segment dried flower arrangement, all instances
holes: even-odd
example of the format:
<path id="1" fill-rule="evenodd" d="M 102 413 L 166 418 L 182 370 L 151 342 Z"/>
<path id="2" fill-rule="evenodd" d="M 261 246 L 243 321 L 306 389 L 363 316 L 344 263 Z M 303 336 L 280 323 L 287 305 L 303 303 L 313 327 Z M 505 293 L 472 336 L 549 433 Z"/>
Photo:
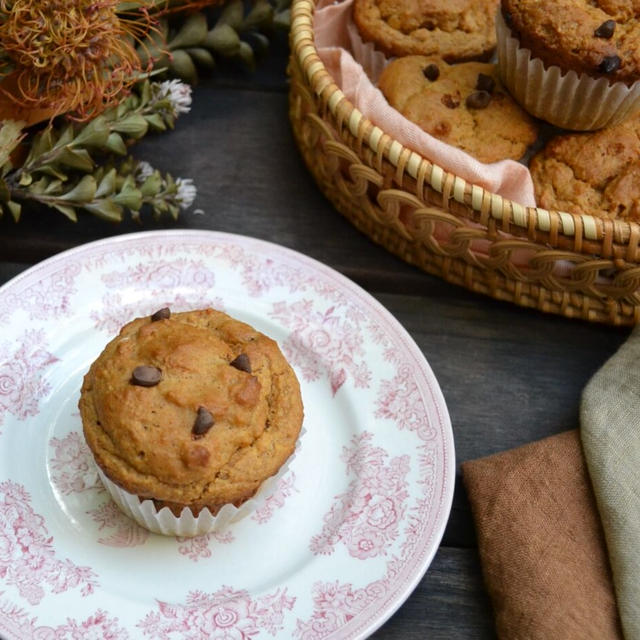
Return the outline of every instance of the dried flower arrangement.
<path id="1" fill-rule="evenodd" d="M 174 217 L 192 204 L 197 191 L 191 180 L 163 175 L 148 164 L 128 156 L 128 147 L 148 133 L 172 129 L 178 116 L 191 110 L 191 84 L 197 80 L 199 71 L 212 69 L 220 61 L 237 58 L 252 68 L 255 49 L 267 48 L 269 31 L 288 22 L 288 0 L 257 0 L 249 6 L 241 0 L 53 0 L 0 0 L 0 216 L 7 211 L 18 222 L 23 207 L 33 202 L 56 210 L 75 221 L 80 209 L 107 220 L 120 221 L 126 212 L 136 219 L 145 206 L 157 217 L 168 214 Z"/>

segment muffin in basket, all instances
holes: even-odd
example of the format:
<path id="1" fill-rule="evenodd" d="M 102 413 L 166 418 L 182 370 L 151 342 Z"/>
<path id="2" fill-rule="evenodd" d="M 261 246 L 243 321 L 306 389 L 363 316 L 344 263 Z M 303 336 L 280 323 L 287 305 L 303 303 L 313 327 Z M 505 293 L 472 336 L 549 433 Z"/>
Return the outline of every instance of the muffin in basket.
<path id="1" fill-rule="evenodd" d="M 468 153 L 482 162 L 489 163 L 507 159 L 519 160 L 536 139 L 538 130 L 535 122 L 511 97 L 501 85 L 495 64 L 472 62 L 450 65 L 436 57 L 414 56 L 399 57 L 387 65 L 379 78 L 378 86 L 391 106 L 431 135 Z"/>
<path id="2" fill-rule="evenodd" d="M 254 494 L 263 495 L 293 454 L 302 425 L 303 409 L 298 379 L 275 342 L 246 324 L 212 308 L 173 314 L 164 308 L 150 317 L 138 318 L 125 325 L 94 362 L 84 378 L 79 404 L 84 434 L 107 489 L 120 507 L 140 524 L 155 532 L 171 535 L 197 535 L 217 529 L 242 516 L 255 504 Z"/>
<path id="3" fill-rule="evenodd" d="M 617 123 L 640 109 L 640 10 L 636 3 L 601 0 L 502 0 L 501 9 L 496 22 L 500 73 L 504 83 L 512 94 L 530 113 L 560 127 L 577 130 L 592 130 Z"/>
<path id="4" fill-rule="evenodd" d="M 605 218 L 616 218 L 640 223 L 640 113 L 620 123 L 595 132 L 575 133 L 556 136 L 549 141 L 544 148 L 533 157 L 530 168 L 538 203 L 543 207 L 579 214 L 583 213 Z"/>
<path id="5" fill-rule="evenodd" d="M 374 43 L 377 48 L 388 56 L 421 55 L 438 55 L 449 62 L 476 59 L 488 59 L 496 48 L 495 15 L 500 0 L 420 0 L 354 0 L 353 19 L 363 40 Z"/>

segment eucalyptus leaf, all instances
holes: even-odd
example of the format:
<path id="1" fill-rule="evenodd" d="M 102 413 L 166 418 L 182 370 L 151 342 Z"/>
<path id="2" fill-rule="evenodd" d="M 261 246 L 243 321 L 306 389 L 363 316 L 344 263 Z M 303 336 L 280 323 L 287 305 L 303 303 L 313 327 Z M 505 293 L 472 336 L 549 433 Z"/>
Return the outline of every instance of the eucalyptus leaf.
<path id="1" fill-rule="evenodd" d="M 252 70 L 255 68 L 255 59 L 253 50 L 249 44 L 245 41 L 241 41 L 239 50 L 238 54 L 241 60 Z"/>
<path id="2" fill-rule="evenodd" d="M 217 53 L 224 56 L 233 56 L 238 52 L 240 45 L 240 39 L 236 30 L 228 24 L 219 24 L 209 32 L 203 44 L 206 48 L 214 50 Z"/>
<path id="3" fill-rule="evenodd" d="M 152 113 L 154 114 L 149 114 L 144 116 L 150 127 L 154 130 L 158 131 L 162 131 L 166 130 L 167 126 L 163 118 L 157 113 Z"/>
<path id="4" fill-rule="evenodd" d="M 207 69 L 211 69 L 215 67 L 215 60 L 213 56 L 207 49 L 200 47 L 186 49 L 186 52 L 196 64 Z"/>
<path id="5" fill-rule="evenodd" d="M 73 141 L 73 146 L 79 146 L 102 147 L 107 143 L 110 131 L 109 124 L 104 116 L 98 116 L 85 125 Z"/>
<path id="6" fill-rule="evenodd" d="M 15 222 L 19 221 L 21 214 L 22 207 L 21 204 L 14 201 L 9 201 L 5 205 L 10 211 Z"/>
<path id="7" fill-rule="evenodd" d="M 136 113 L 132 113 L 121 120 L 113 122 L 110 128 L 114 131 L 128 135 L 135 139 L 139 139 L 145 135 L 148 129 L 148 124 L 145 118 L 141 115 Z"/>
<path id="8" fill-rule="evenodd" d="M 37 169 L 38 172 L 55 178 L 59 180 L 66 181 L 68 178 L 67 174 L 63 173 L 60 169 L 54 166 L 50 165 L 46 165 Z"/>
<path id="9" fill-rule="evenodd" d="M 95 215 L 105 220 L 112 222 L 121 222 L 123 215 L 123 209 L 112 201 L 107 199 L 103 199 L 87 204 L 83 205 L 83 208 Z"/>
<path id="10" fill-rule="evenodd" d="M 22 172 L 20 176 L 19 183 L 20 186 L 28 186 L 32 183 L 33 179 L 32 175 L 30 173 L 26 172 Z"/>
<path id="11" fill-rule="evenodd" d="M 23 166 L 29 167 L 33 160 L 40 157 L 51 150 L 54 142 L 54 138 L 51 126 L 48 126 L 40 133 L 35 136 L 31 145 L 30 151 Z"/>
<path id="12" fill-rule="evenodd" d="M 220 16 L 216 24 L 221 25 L 225 24 L 230 26 L 237 31 L 241 28 L 244 15 L 244 8 L 242 0 L 232 0 L 226 3 Z"/>
<path id="13" fill-rule="evenodd" d="M 142 207 L 143 199 L 141 192 L 137 189 L 129 189 L 116 195 L 112 198 L 114 202 L 133 211 L 137 211 Z"/>
<path id="14" fill-rule="evenodd" d="M 57 161 L 69 167 L 83 171 L 91 171 L 94 167 L 94 163 L 90 155 L 86 149 L 73 149 L 69 147 L 66 147 L 58 154 Z"/>
<path id="15" fill-rule="evenodd" d="M 155 171 L 154 173 L 147 177 L 143 183 L 140 187 L 140 191 L 144 197 L 151 197 L 156 195 L 159 191 L 162 185 L 162 178 L 159 172 Z"/>
<path id="16" fill-rule="evenodd" d="M 264 24 L 270 23 L 273 17 L 274 11 L 270 3 L 265 0 L 258 0 L 254 5 L 251 10 L 242 23 L 242 30 L 248 30 L 260 27 Z"/>
<path id="17" fill-rule="evenodd" d="M 114 132 L 109 135 L 106 145 L 106 149 L 110 151 L 119 155 L 126 155 L 127 149 L 125 144 L 121 136 L 117 133 Z"/>
<path id="18" fill-rule="evenodd" d="M 168 48 L 172 51 L 183 48 L 197 46 L 205 39 L 208 30 L 206 18 L 203 13 L 198 12 L 189 16 L 177 33 L 168 43 Z"/>
<path id="19" fill-rule="evenodd" d="M 184 50 L 177 50 L 173 52 L 169 67 L 174 74 L 187 82 L 192 83 L 197 80 L 197 72 L 194 64 L 190 56 Z"/>
<path id="20" fill-rule="evenodd" d="M 116 179 L 116 169 L 112 167 L 102 178 L 99 183 L 96 191 L 93 197 L 100 198 L 106 196 L 111 195 L 115 189 Z"/>
<path id="21" fill-rule="evenodd" d="M 54 208 L 62 213 L 73 222 L 77 222 L 77 216 L 75 210 L 72 206 L 65 205 L 57 203 L 52 203 L 48 205 Z"/>
<path id="22" fill-rule="evenodd" d="M 85 175 L 76 186 L 64 195 L 59 196 L 60 200 L 82 203 L 90 202 L 94 197 L 97 189 L 97 185 L 95 179 L 92 175 Z"/>
<path id="23" fill-rule="evenodd" d="M 44 193 L 49 183 L 49 179 L 45 177 L 41 177 L 38 181 L 34 182 L 30 185 L 28 189 L 28 194 L 37 196 Z"/>
<path id="24" fill-rule="evenodd" d="M 74 131 L 73 126 L 69 124 L 70 125 L 65 126 L 60 136 L 52 147 L 52 149 L 60 149 L 66 146 L 72 142 L 74 135 Z"/>
<path id="25" fill-rule="evenodd" d="M 63 184 L 61 180 L 52 180 L 42 192 L 46 195 L 50 195 L 54 194 L 56 195 L 60 193 L 62 189 L 61 188 Z"/>

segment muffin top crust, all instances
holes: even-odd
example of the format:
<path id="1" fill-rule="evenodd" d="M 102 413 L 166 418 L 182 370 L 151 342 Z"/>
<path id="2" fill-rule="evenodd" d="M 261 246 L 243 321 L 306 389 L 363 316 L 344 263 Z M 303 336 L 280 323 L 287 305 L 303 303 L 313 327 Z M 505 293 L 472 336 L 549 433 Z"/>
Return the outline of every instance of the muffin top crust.
<path id="1" fill-rule="evenodd" d="M 353 12 L 354 20 L 364 40 L 374 42 L 379 49 L 390 56 L 415 55 L 438 55 L 448 61 L 476 59 L 488 59 L 496 46 L 495 17 L 499 0 L 451 0 L 444 2 L 437 0 L 355 0 Z"/>
<path id="2" fill-rule="evenodd" d="M 303 411 L 299 385 L 295 374 L 274 341 L 249 326 L 219 311 L 207 309 L 174 314 L 155 320 L 149 317 L 139 318 L 124 326 L 117 337 L 108 344 L 85 376 L 79 403 L 86 440 L 99 466 L 111 480 L 129 492 L 173 505 L 187 505 L 198 510 L 206 505 L 213 510 L 226 503 L 239 503 L 253 495 L 263 480 L 276 473 L 293 452 L 302 423 Z"/>
<path id="3" fill-rule="evenodd" d="M 531 50 L 533 56 L 541 59 L 546 66 L 558 66 L 564 71 L 572 70 L 594 77 L 605 77 L 614 82 L 618 80 L 630 85 L 640 78 L 640 0 L 555 0 L 548 2 L 537 0 L 502 0 L 502 12 L 507 24 L 522 46 Z"/>
<path id="4" fill-rule="evenodd" d="M 482 162 L 490 163 L 506 159 L 519 160 L 536 139 L 538 130 L 535 122 L 511 97 L 500 82 L 496 65 L 488 63 L 470 62 L 449 65 L 438 57 L 407 56 L 393 60 L 383 71 L 379 80 L 379 87 L 392 107 L 433 136 L 463 150 Z"/>

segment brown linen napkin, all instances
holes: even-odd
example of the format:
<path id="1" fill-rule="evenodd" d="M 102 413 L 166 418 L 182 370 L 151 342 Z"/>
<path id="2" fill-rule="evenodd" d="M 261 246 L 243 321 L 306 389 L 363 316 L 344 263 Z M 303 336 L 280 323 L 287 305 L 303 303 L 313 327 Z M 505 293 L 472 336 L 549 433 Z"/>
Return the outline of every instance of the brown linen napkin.
<path id="1" fill-rule="evenodd" d="M 578 430 L 563 433 L 505 452 L 463 463 L 462 471 L 476 526 L 480 556 L 486 585 L 494 607 L 497 631 L 501 640 L 521 639 L 546 640 L 550 638 L 607 640 L 622 638 L 603 533 L 582 453 Z"/>

